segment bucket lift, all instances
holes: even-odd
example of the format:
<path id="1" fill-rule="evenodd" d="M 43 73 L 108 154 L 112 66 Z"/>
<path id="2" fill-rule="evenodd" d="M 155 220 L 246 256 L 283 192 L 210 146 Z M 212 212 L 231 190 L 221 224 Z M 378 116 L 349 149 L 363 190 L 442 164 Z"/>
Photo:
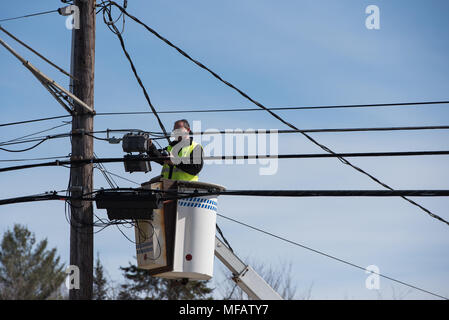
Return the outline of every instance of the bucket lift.
<path id="1" fill-rule="evenodd" d="M 153 211 L 152 219 L 137 220 L 135 228 L 136 247 L 138 267 L 149 271 L 153 276 L 172 279 L 209 280 L 213 275 L 214 254 L 232 273 L 234 282 L 252 299 L 277 300 L 283 298 L 275 291 L 249 266 L 243 263 L 226 245 L 215 236 L 217 204 L 217 195 L 200 196 L 194 197 L 164 201 L 162 207 Z M 143 189 L 157 190 L 174 191 L 178 194 L 184 192 L 207 191 L 211 192 L 225 190 L 222 186 L 203 182 L 179 181 L 161 179 L 156 182 L 142 184 Z"/>

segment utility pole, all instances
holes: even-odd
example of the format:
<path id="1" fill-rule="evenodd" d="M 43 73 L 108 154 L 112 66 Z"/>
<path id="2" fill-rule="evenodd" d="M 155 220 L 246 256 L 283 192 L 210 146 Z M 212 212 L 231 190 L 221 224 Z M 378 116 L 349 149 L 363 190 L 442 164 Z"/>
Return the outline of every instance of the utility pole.
<path id="1" fill-rule="evenodd" d="M 95 36 L 96 0 L 75 0 L 74 4 L 79 8 L 79 29 L 74 29 L 72 34 L 73 38 L 72 57 L 72 70 L 75 80 L 73 84 L 73 93 L 93 109 L 94 105 L 94 76 L 95 54 Z M 79 279 L 80 289 L 69 289 L 69 300 L 92 300 L 93 284 L 93 203 L 88 201 L 73 200 L 71 210 L 70 245 L 70 264 L 79 267 Z M 93 158 L 93 137 L 83 134 L 83 132 L 93 132 L 93 114 L 87 112 L 79 105 L 75 103 L 75 113 L 72 118 L 72 149 L 71 160 L 88 159 Z M 92 192 L 93 188 L 93 163 L 72 167 L 70 171 L 70 192 L 73 197 Z"/>

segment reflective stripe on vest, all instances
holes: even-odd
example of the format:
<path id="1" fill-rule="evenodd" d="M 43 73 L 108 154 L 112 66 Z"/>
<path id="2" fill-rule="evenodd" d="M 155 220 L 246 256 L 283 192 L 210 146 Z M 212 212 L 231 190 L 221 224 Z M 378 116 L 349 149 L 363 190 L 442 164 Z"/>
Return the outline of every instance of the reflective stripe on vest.
<path id="1" fill-rule="evenodd" d="M 193 181 L 198 181 L 198 175 L 192 175 L 176 167 L 176 165 L 172 167 L 171 178 L 170 175 L 170 165 L 164 164 L 162 168 L 161 174 L 163 178 L 168 179 L 174 180 Z M 185 157 L 190 157 L 190 156 L 194 149 L 198 144 L 192 140 L 192 144 L 184 147 L 179 151 L 178 156 L 182 158 Z M 168 146 L 166 151 L 170 152 L 173 148 L 172 146 Z"/>

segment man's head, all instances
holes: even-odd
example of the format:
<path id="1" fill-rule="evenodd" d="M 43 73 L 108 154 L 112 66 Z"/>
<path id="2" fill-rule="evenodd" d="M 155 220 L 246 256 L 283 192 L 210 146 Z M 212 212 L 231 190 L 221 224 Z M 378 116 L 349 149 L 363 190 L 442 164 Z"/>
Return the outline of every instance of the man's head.
<path id="1" fill-rule="evenodd" d="M 183 139 L 188 139 L 189 137 L 189 133 L 191 132 L 190 127 L 190 126 L 187 120 L 183 119 L 179 120 L 177 120 L 174 124 L 173 131 L 172 135 L 179 141 Z"/>

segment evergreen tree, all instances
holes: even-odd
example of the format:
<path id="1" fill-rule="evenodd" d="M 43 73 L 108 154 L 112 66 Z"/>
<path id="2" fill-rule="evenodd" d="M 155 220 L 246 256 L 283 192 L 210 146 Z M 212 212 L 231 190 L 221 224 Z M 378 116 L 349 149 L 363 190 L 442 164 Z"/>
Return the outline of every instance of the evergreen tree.
<path id="1" fill-rule="evenodd" d="M 108 298 L 107 291 L 107 282 L 104 276 L 104 270 L 103 265 L 102 265 L 100 260 L 99 253 L 97 253 L 97 256 L 96 263 L 94 271 L 93 288 L 93 300 L 105 300 Z"/>
<path id="2" fill-rule="evenodd" d="M 60 287 L 64 281 L 65 277 L 63 267 L 60 263 L 60 257 L 56 255 L 56 248 L 47 251 L 47 238 L 36 244 L 35 235 L 26 228 L 27 227 L 15 224 L 12 231 L 7 230 L 3 236 L 0 251 L 0 299 L 19 299 L 23 300 L 56 298 Z"/>
<path id="3" fill-rule="evenodd" d="M 118 299 L 127 300 L 149 299 L 154 300 L 183 300 L 206 299 L 212 299 L 211 292 L 212 294 L 213 289 L 207 286 L 208 281 L 191 281 L 184 283 L 179 280 L 171 280 L 152 277 L 147 270 L 137 268 L 137 266 L 130 263 L 129 267 L 121 267 L 121 269 L 127 282 L 121 285 L 121 289 L 119 293 Z"/>

